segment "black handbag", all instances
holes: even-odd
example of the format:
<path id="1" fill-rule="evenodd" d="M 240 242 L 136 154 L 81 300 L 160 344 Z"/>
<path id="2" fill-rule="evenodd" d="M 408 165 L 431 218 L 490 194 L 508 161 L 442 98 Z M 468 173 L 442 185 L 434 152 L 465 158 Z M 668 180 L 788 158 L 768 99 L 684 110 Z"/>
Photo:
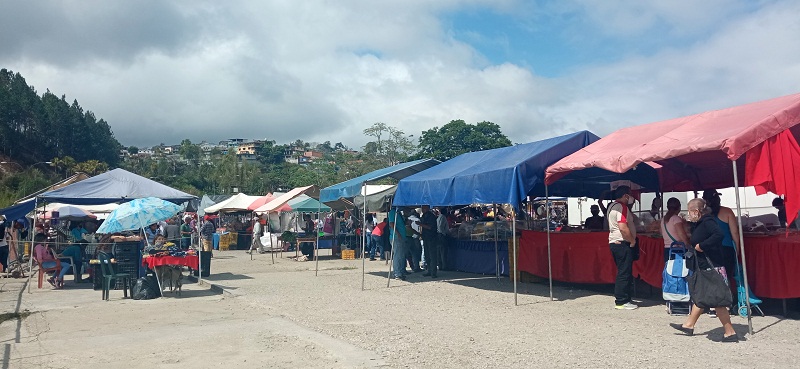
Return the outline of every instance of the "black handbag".
<path id="1" fill-rule="evenodd" d="M 705 309 L 720 307 L 729 307 L 732 303 L 732 295 L 729 287 L 725 280 L 718 270 L 714 268 L 712 263 L 708 256 L 704 255 L 708 263 L 713 268 L 705 269 L 700 269 L 698 258 L 698 254 L 694 252 L 694 264 L 695 268 L 694 273 L 687 277 L 688 285 L 691 298 L 698 307 Z"/>
<path id="2" fill-rule="evenodd" d="M 639 244 L 639 239 L 637 236 L 635 239 L 635 243 L 632 247 L 632 260 L 637 262 L 640 258 L 641 250 Z"/>

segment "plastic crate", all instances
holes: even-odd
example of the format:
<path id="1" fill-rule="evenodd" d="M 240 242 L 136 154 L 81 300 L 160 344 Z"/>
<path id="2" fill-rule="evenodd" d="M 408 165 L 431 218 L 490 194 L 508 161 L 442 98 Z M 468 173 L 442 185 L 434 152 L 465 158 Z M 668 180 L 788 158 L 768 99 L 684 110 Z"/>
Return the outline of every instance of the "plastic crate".
<path id="1" fill-rule="evenodd" d="M 354 260 L 355 258 L 355 250 L 342 250 L 341 254 L 341 258 L 345 260 Z"/>

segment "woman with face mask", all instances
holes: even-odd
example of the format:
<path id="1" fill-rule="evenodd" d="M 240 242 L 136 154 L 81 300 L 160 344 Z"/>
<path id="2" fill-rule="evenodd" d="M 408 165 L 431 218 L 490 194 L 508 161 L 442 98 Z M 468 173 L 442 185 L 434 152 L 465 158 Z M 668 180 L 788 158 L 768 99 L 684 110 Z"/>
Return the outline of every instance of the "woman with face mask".
<path id="1" fill-rule="evenodd" d="M 723 265 L 722 243 L 723 235 L 719 228 L 713 215 L 703 199 L 696 198 L 689 201 L 687 219 L 691 224 L 691 233 L 689 247 L 693 247 L 700 269 L 717 269 L 727 282 L 727 278 Z M 733 328 L 727 306 L 716 307 L 716 313 L 724 329 L 723 342 L 738 342 L 738 336 Z M 683 324 L 669 323 L 672 327 L 690 336 L 694 333 L 695 324 L 705 310 L 693 304 L 690 315 Z M 688 266 L 693 267 L 695 262 L 690 262 Z M 711 261 L 713 265 L 709 265 L 707 258 Z"/>

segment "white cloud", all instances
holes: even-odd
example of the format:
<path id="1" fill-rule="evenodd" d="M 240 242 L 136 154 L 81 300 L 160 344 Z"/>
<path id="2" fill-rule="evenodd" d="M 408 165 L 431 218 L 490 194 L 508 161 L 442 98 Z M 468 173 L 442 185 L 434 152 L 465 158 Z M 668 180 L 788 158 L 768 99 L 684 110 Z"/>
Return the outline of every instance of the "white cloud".
<path id="1" fill-rule="evenodd" d="M 0 66 L 19 72 L 42 92 L 45 88 L 79 102 L 109 122 L 122 144 L 144 145 L 179 142 L 183 138 L 212 141 L 232 137 L 341 142 L 357 147 L 364 143 L 363 129 L 378 121 L 397 126 L 418 137 L 421 131 L 459 118 L 471 123 L 488 120 L 499 124 L 512 141 L 521 143 L 588 128 L 602 135 L 614 129 L 792 93 L 799 75 L 800 48 L 794 37 L 800 33 L 799 6 L 791 2 L 766 2 L 762 10 L 748 15 L 739 2 L 714 1 L 695 12 L 688 2 L 615 3 L 578 1 L 568 6 L 596 24 L 609 37 L 625 38 L 625 32 L 645 32 L 667 24 L 672 31 L 704 35 L 693 44 L 661 50 L 650 56 L 635 56 L 610 64 L 581 68 L 563 78 L 549 79 L 535 75 L 530 69 L 509 63 L 491 65 L 471 46 L 453 39 L 438 17 L 443 13 L 466 7 L 495 7 L 502 12 L 512 12 L 513 6 L 529 7 L 529 2 L 449 1 L 360 2 L 292 1 L 242 2 L 234 6 L 217 2 L 159 3 L 160 17 L 141 9 L 126 8 L 131 18 L 124 27 L 115 27 L 114 21 L 123 21 L 114 7 L 103 7 L 87 13 L 73 10 L 67 18 L 61 10 L 42 16 L 67 29 L 59 36 L 55 28 L 17 42 L 1 37 Z M 84 34 L 89 31 L 101 34 L 94 38 L 100 46 L 63 36 Z M 58 51 L 69 55 L 61 58 L 40 45 L 64 43 Z M 155 24 L 165 34 L 132 31 Z M 97 22 L 94 27 L 81 26 L 110 14 L 111 21 Z M 730 5 L 726 11 L 714 13 L 709 6 Z M 704 26 L 691 26 L 708 19 Z"/>

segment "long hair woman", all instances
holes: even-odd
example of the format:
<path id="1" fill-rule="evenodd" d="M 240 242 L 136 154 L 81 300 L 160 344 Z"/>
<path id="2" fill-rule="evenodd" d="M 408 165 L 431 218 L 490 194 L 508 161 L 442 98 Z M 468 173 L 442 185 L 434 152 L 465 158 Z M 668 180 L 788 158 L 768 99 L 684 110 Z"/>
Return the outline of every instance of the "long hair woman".
<path id="1" fill-rule="evenodd" d="M 723 236 L 710 209 L 703 199 L 691 199 L 688 204 L 688 220 L 691 224 L 690 247 L 694 248 L 696 258 L 700 269 L 717 269 L 727 282 L 727 277 L 724 272 L 722 250 L 722 242 Z M 733 328 L 727 306 L 716 307 L 716 314 L 723 327 L 724 331 L 722 342 L 738 342 L 738 336 Z M 695 325 L 705 310 L 693 304 L 689 317 L 683 324 L 669 323 L 672 327 L 690 336 L 694 334 Z M 690 266 L 694 267 L 695 263 L 691 261 Z M 708 263 L 707 258 L 711 261 L 712 265 Z"/>
<path id="2" fill-rule="evenodd" d="M 669 252 L 672 242 L 681 242 L 689 246 L 689 238 L 686 232 L 685 224 L 684 220 L 680 217 L 679 213 L 681 209 L 681 203 L 679 199 L 672 197 L 667 202 L 667 211 L 662 220 L 660 229 L 664 243 L 664 257 L 665 263 L 669 258 Z"/>

